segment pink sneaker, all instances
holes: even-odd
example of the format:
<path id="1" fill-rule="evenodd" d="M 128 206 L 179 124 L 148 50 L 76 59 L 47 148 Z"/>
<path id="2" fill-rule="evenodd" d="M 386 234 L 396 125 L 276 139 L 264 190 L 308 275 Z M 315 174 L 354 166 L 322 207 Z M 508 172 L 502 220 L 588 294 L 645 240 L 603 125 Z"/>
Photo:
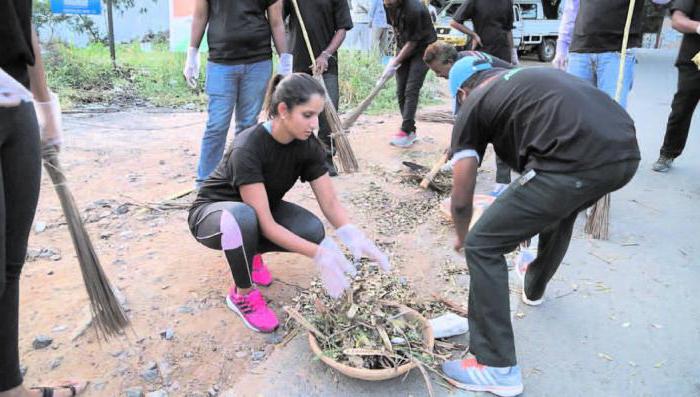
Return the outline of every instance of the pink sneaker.
<path id="1" fill-rule="evenodd" d="M 404 148 L 410 147 L 417 139 L 416 132 L 407 133 L 403 130 L 399 130 L 395 135 L 393 135 L 390 141 L 391 145 L 399 147 Z"/>
<path id="2" fill-rule="evenodd" d="M 257 332 L 270 333 L 274 331 L 279 325 L 276 315 L 272 310 L 268 308 L 264 299 L 259 290 L 255 289 L 245 295 L 238 294 L 235 287 L 231 287 L 226 299 L 227 306 L 241 317 L 245 325 L 249 328 Z"/>
<path id="3" fill-rule="evenodd" d="M 271 275 L 264 263 L 262 256 L 258 254 L 253 257 L 252 273 L 251 277 L 253 282 L 257 285 L 262 286 L 269 286 L 273 280 Z"/>

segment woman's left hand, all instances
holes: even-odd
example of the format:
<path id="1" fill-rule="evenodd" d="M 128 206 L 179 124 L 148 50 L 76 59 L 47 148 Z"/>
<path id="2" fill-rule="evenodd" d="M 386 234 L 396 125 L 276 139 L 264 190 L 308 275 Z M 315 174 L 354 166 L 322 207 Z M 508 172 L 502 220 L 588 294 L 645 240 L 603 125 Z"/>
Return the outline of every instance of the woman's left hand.
<path id="1" fill-rule="evenodd" d="M 388 257 L 371 241 L 364 235 L 364 233 L 355 226 L 351 224 L 347 224 L 336 230 L 338 236 L 341 240 L 350 250 L 355 260 L 359 260 L 361 257 L 365 256 L 378 263 L 383 271 L 387 272 L 390 271 L 391 267 Z"/>

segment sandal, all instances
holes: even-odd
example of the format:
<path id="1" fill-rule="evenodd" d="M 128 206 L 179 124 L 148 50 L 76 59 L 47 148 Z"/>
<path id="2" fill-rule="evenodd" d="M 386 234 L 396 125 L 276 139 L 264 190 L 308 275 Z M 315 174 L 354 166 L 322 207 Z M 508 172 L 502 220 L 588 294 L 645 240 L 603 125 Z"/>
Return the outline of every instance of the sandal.
<path id="1" fill-rule="evenodd" d="M 74 397 L 83 392 L 87 387 L 87 382 L 81 387 L 81 385 L 78 381 L 73 383 L 70 383 L 62 385 L 55 386 L 49 387 L 31 387 L 30 390 L 41 390 L 41 397 L 54 397 L 54 390 L 61 389 L 70 389 L 71 393 L 70 396 Z M 77 388 L 82 388 L 79 392 Z"/>

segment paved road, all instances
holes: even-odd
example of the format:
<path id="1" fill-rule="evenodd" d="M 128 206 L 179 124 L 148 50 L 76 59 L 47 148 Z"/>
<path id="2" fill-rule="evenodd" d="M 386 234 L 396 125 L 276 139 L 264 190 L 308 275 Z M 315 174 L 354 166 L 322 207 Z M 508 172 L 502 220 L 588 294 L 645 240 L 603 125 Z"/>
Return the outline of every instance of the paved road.
<path id="1" fill-rule="evenodd" d="M 637 175 L 631 184 L 613 196 L 611 241 L 589 241 L 581 232 L 583 220 L 579 219 L 576 235 L 564 263 L 548 291 L 548 301 L 539 308 L 514 308 L 522 314 L 514 320 L 519 361 L 525 373 L 525 396 L 700 396 L 700 367 L 697 363 L 700 350 L 700 312 L 697 288 L 700 277 L 700 117 L 695 117 L 686 153 L 668 174 L 653 173 L 649 168 L 657 156 L 676 83 L 676 72 L 672 65 L 674 52 L 640 52 L 629 110 L 636 122 L 643 159 Z M 411 374 L 403 383 L 399 380 L 376 383 L 354 381 L 331 373 L 320 363 L 313 360 L 303 339 L 297 339 L 285 349 L 275 352 L 267 362 L 238 383 L 235 395 L 348 396 L 427 395 L 419 374 Z M 449 395 L 444 389 L 436 388 L 438 395 Z M 460 392 L 452 395 L 473 395 Z"/>

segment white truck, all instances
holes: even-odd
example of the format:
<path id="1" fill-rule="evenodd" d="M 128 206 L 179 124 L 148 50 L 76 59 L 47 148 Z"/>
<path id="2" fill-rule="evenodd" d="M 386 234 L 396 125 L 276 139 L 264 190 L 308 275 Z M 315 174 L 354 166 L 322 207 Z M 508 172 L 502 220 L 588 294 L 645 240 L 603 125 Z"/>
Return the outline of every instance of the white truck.
<path id="1" fill-rule="evenodd" d="M 513 36 L 514 45 L 520 54 L 536 52 L 540 61 L 549 62 L 554 58 L 556 50 L 556 43 L 561 13 L 560 7 L 561 1 L 541 0 L 513 0 L 514 23 Z M 435 27 L 439 39 L 455 45 L 459 49 L 469 48 L 470 37 L 451 27 L 450 23 L 452 17 L 464 0 L 449 0 L 439 11 Z M 465 25 L 473 30 L 472 21 L 466 21 Z"/>

